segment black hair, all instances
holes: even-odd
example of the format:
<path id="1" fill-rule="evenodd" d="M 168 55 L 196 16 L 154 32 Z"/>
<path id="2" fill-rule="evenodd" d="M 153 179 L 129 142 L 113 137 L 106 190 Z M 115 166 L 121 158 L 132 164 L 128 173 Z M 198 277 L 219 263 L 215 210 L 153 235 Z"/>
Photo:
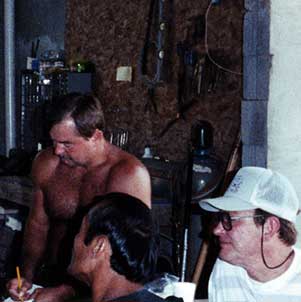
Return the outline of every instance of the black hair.
<path id="1" fill-rule="evenodd" d="M 80 135 L 87 138 L 91 137 L 96 129 L 104 131 L 105 129 L 105 123 L 104 116 L 100 101 L 96 97 L 89 94 L 72 93 L 63 95 L 53 98 L 49 110 L 49 116 L 48 127 L 50 128 L 54 125 L 61 122 L 64 119 L 69 116 L 73 119 L 77 129 Z"/>
<path id="2" fill-rule="evenodd" d="M 159 239 L 157 229 L 152 218 L 151 211 L 143 202 L 136 198 L 127 194 L 114 192 L 101 196 L 95 196 L 92 203 L 93 207 L 87 214 L 88 228 L 84 241 L 87 246 L 96 236 L 103 235 L 107 236 L 111 246 L 112 252 L 110 261 L 112 269 L 125 277 L 132 282 L 145 283 L 153 279 L 156 269 L 159 246 Z"/>

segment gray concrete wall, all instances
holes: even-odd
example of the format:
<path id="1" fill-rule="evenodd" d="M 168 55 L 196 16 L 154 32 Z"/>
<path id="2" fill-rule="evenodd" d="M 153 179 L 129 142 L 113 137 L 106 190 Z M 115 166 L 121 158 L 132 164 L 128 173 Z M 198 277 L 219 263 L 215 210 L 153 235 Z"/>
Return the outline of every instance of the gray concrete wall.
<path id="1" fill-rule="evenodd" d="M 245 0 L 245 6 L 246 12 L 244 22 L 244 32 L 243 55 L 244 65 L 243 80 L 244 84 L 243 89 L 243 95 L 241 115 L 242 140 L 243 144 L 242 165 L 246 166 L 250 165 L 266 167 L 267 163 L 267 106 L 269 91 L 269 77 L 271 57 L 269 47 L 269 37 L 270 33 L 269 28 L 270 19 L 269 12 L 269 1 L 259 0 Z"/>
<path id="2" fill-rule="evenodd" d="M 0 154 L 5 154 L 5 116 L 4 97 L 4 35 L 3 24 L 4 20 L 3 15 L 4 8 L 3 3 L 5 1 L 1 1 L 0 4 L 0 16 L 2 16 L 0 19 Z"/>
<path id="3" fill-rule="evenodd" d="M 300 101 L 301 95 L 300 91 L 301 81 L 300 71 L 301 57 L 300 51 L 301 43 L 301 22 L 299 16 L 301 5 L 299 0 L 287 2 L 280 0 L 245 0 L 245 6 L 246 10 L 244 28 L 244 91 L 242 103 L 242 129 L 243 151 L 242 162 L 243 166 L 251 165 L 267 167 L 280 172 L 288 177 L 296 189 L 299 198 L 301 198 L 301 189 L 299 185 L 299 181 L 301 174 L 301 153 L 300 124 L 301 108 Z M 297 222 L 297 229 L 301 235 L 301 216 Z M 299 234 L 298 245 L 301 245 L 301 237 Z"/>

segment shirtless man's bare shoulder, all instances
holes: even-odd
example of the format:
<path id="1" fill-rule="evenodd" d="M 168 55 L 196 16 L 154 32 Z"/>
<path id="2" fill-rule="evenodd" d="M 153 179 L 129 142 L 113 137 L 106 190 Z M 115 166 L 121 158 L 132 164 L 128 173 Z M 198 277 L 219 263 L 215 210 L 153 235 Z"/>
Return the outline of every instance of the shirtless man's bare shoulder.
<path id="1" fill-rule="evenodd" d="M 151 194 L 150 176 L 146 168 L 136 157 L 110 144 L 107 144 L 108 152 L 108 156 L 105 162 L 85 174 L 82 184 L 83 188 L 81 191 L 81 200 L 86 202 L 90 200 L 89 196 L 102 195 L 111 192 L 123 192 L 134 196 L 142 200 L 151 208 L 151 202 L 150 198 Z"/>
<path id="2" fill-rule="evenodd" d="M 59 158 L 53 154 L 53 149 L 51 148 L 41 151 L 35 159 L 32 170 L 32 177 L 36 187 L 40 188 L 43 192 L 44 196 L 44 205 L 49 212 L 49 216 L 53 218 L 69 218 L 74 215 L 78 206 L 89 204 L 95 195 L 101 195 L 115 191 L 127 193 L 143 200 L 149 207 L 151 206 L 150 177 L 148 171 L 138 159 L 132 155 L 110 144 L 107 143 L 108 155 L 105 161 L 101 164 L 89 170 L 82 167 L 71 167 L 61 162 Z"/>

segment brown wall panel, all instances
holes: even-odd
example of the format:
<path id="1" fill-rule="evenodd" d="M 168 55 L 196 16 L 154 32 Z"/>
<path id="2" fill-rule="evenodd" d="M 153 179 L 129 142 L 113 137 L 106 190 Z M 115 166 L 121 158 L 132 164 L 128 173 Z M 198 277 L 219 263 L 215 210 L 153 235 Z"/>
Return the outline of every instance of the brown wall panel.
<path id="1" fill-rule="evenodd" d="M 92 61 L 96 67 L 96 92 L 101 99 L 104 107 L 108 128 L 121 127 L 130 131 L 130 144 L 129 151 L 137 155 L 141 155 L 145 145 L 150 145 L 159 156 L 173 160 L 182 160 L 186 158 L 190 137 L 191 127 L 197 120 L 204 119 L 211 122 L 215 130 L 214 143 L 217 154 L 226 159 L 229 155 L 230 150 L 240 125 L 240 112 L 242 83 L 241 76 L 220 71 L 215 91 L 208 93 L 208 87 L 202 91 L 202 95 L 194 98 L 194 104 L 185 114 L 185 120 L 178 120 L 162 138 L 159 134 L 169 121 L 175 118 L 177 113 L 177 83 L 179 60 L 176 50 L 177 43 L 192 35 L 193 30 L 188 30 L 197 16 L 205 16 L 209 1 L 184 0 L 165 1 L 169 7 L 169 34 L 168 41 L 169 61 L 167 82 L 155 90 L 155 98 L 158 108 L 158 113 L 144 109 L 148 97 L 146 87 L 139 77 L 138 64 L 144 42 L 150 0 L 134 0 L 130 1 L 118 0 L 67 0 L 66 5 L 66 20 L 65 47 L 68 60 L 74 60 L 82 58 Z M 208 20 L 208 41 L 212 56 L 222 65 L 233 70 L 240 72 L 242 68 L 242 34 L 243 0 L 228 0 L 211 7 Z M 115 80 L 117 66 L 129 65 L 133 67 L 133 82 L 119 82 Z M 193 47 L 201 56 L 205 54 L 205 45 L 202 33 L 203 27 L 199 27 L 201 33 L 198 39 L 189 39 L 194 43 Z M 203 76 L 208 80 L 208 69 Z"/>

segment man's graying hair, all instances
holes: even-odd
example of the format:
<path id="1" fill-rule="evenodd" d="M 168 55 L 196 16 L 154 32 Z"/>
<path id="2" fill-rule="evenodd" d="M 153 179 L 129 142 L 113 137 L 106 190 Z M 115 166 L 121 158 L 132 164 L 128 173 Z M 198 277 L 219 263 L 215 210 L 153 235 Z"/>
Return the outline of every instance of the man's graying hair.
<path id="1" fill-rule="evenodd" d="M 297 239 L 297 231 L 294 224 L 291 222 L 280 217 L 276 216 L 279 219 L 280 223 L 280 228 L 278 234 L 279 234 L 279 238 L 282 242 L 288 246 L 291 246 L 295 244 Z M 268 217 L 271 217 L 276 215 L 274 215 L 260 209 L 256 209 L 255 211 L 255 215 L 261 215 L 264 217 L 254 217 L 254 221 L 256 225 L 263 225 Z"/>
<path id="2" fill-rule="evenodd" d="M 85 244 L 88 245 L 97 236 L 106 235 L 111 245 L 112 253 L 110 261 L 112 269 L 120 274 L 125 276 L 128 280 L 141 283 L 143 284 L 153 279 L 156 268 L 159 246 L 159 242 L 157 228 L 153 222 L 150 209 L 140 200 L 124 193 L 110 193 L 103 196 L 96 196 L 93 200 L 93 205 L 98 204 L 89 211 L 87 216 L 88 228 L 85 238 Z"/>
<path id="3" fill-rule="evenodd" d="M 104 116 L 100 101 L 95 97 L 91 95 L 87 94 L 74 93 L 70 93 L 70 94 L 59 96 L 53 99 L 50 106 L 49 121 L 51 127 L 60 122 L 64 119 L 70 116 L 73 120 L 80 135 L 87 138 L 91 137 L 96 129 L 103 131 L 105 130 L 105 123 Z"/>

